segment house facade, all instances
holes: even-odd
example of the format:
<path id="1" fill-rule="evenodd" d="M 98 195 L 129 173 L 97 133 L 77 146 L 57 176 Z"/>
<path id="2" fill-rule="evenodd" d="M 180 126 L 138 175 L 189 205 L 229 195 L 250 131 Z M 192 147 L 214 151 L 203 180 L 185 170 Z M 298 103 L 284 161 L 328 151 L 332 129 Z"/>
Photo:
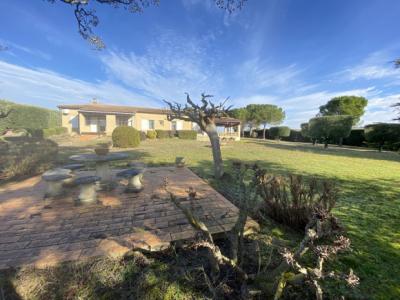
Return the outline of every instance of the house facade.
<path id="1" fill-rule="evenodd" d="M 169 121 L 167 118 L 168 110 L 162 109 L 127 106 L 120 106 L 91 103 L 92 104 L 72 105 L 62 105 L 58 106 L 61 114 L 61 126 L 67 128 L 69 133 L 88 134 L 102 134 L 111 135 L 114 129 L 119 126 L 131 126 L 140 131 L 155 130 L 193 130 L 192 122 L 177 120 Z"/>
<path id="2" fill-rule="evenodd" d="M 167 117 L 170 111 L 166 109 L 148 108 L 142 107 L 109 105 L 94 103 L 89 104 L 65 105 L 58 106 L 61 114 L 61 126 L 67 128 L 69 133 L 76 133 L 81 135 L 88 134 L 100 134 L 111 135 L 114 129 L 119 126 L 130 126 L 140 131 L 157 130 L 194 130 L 198 131 L 198 140 L 209 140 L 205 133 L 201 132 L 196 124 L 188 121 L 178 120 L 169 121 Z M 216 122 L 218 132 L 221 139 L 240 140 L 240 121 L 232 118 L 218 118 Z"/>

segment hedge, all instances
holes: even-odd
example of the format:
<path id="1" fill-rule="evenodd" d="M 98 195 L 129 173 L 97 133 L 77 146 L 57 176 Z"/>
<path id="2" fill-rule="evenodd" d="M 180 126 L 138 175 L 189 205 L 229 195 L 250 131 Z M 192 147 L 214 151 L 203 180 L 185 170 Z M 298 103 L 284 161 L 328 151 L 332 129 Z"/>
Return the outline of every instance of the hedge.
<path id="1" fill-rule="evenodd" d="M 60 118 L 60 114 L 58 111 L 50 110 L 38 107 L 18 104 L 2 100 L 0 100 L 0 106 L 6 107 L 12 109 L 12 111 L 8 117 L 0 119 L 0 132 L 3 132 L 6 128 L 17 129 L 39 129 L 52 128 L 60 126 L 61 122 Z"/>
<path id="2" fill-rule="evenodd" d="M 365 137 L 367 142 L 378 147 L 380 151 L 384 148 L 390 150 L 398 150 L 400 147 L 400 124 L 390 123 L 379 123 L 365 126 Z"/>
<path id="3" fill-rule="evenodd" d="M 156 130 L 158 140 L 159 139 L 171 138 L 174 137 L 174 134 L 172 130 Z"/>
<path id="4" fill-rule="evenodd" d="M 309 142 L 311 141 L 310 138 L 306 137 L 304 137 L 301 131 L 302 130 L 297 130 L 291 129 L 290 131 L 290 135 L 286 137 L 282 137 L 283 142 L 284 141 L 297 142 Z"/>
<path id="5" fill-rule="evenodd" d="M 290 128 L 286 126 L 276 126 L 278 127 L 273 127 L 269 128 L 269 132 L 270 136 L 276 139 L 280 139 L 282 137 L 289 137 L 290 135 Z"/>
<path id="6" fill-rule="evenodd" d="M 0 142 L 0 157 L 4 159 L 4 163 L 0 165 L 0 179 L 5 180 L 39 174 L 50 168 L 54 160 L 56 159 L 58 151 L 58 147 L 57 143 L 47 139 L 27 137 L 7 137 L 4 139 L 8 142 Z"/>
<path id="7" fill-rule="evenodd" d="M 147 134 L 147 138 L 152 139 L 156 139 L 157 137 L 157 132 L 153 130 L 148 130 L 146 136 Z"/>
<path id="8" fill-rule="evenodd" d="M 197 138 L 197 131 L 193 130 L 178 130 L 177 133 L 177 135 L 179 139 L 183 139 L 196 140 Z"/>
<path id="9" fill-rule="evenodd" d="M 55 128 L 36 129 L 27 129 L 28 133 L 33 137 L 38 138 L 48 138 L 48 137 L 57 135 L 66 134 L 68 131 L 68 129 L 64 127 L 53 127 Z"/>
<path id="10" fill-rule="evenodd" d="M 343 145 L 352 146 L 357 146 L 359 147 L 366 146 L 366 142 L 365 138 L 364 129 L 352 129 L 349 136 L 348 137 L 343 139 Z"/>
<path id="11" fill-rule="evenodd" d="M 146 132 L 142 131 L 140 131 L 140 141 L 145 141 L 147 138 Z"/>
<path id="12" fill-rule="evenodd" d="M 139 131 L 129 126 L 121 126 L 115 128 L 112 133 L 112 138 L 113 144 L 115 147 L 126 148 L 135 147 L 139 146 L 140 142 L 140 135 Z"/>

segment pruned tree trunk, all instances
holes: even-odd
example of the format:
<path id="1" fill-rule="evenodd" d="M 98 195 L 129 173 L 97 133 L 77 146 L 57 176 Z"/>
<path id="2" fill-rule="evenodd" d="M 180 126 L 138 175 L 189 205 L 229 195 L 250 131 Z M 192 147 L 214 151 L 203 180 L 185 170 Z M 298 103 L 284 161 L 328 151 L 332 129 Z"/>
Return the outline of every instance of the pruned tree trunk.
<path id="1" fill-rule="evenodd" d="M 339 140 L 339 147 L 342 147 L 343 143 L 343 137 L 340 137 Z"/>
<path id="2" fill-rule="evenodd" d="M 220 141 L 217 130 L 215 125 L 208 125 L 206 129 L 206 132 L 210 140 L 211 145 L 214 164 L 214 174 L 216 179 L 220 179 L 223 175 L 224 174 L 223 167 L 223 163 L 221 151 L 220 146 Z"/>
<path id="3" fill-rule="evenodd" d="M 328 141 L 326 140 L 325 139 L 324 146 L 325 149 L 328 148 Z"/>

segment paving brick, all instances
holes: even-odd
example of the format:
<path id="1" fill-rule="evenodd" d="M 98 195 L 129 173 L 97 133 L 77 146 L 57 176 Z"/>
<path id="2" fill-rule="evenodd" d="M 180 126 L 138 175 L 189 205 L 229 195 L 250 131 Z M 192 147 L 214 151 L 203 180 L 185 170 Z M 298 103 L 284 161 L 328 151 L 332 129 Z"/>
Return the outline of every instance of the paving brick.
<path id="1" fill-rule="evenodd" d="M 190 209 L 206 224 L 212 233 L 220 233 L 226 230 L 230 230 L 236 221 L 238 209 L 221 195 L 214 190 L 203 180 L 186 168 L 163 167 L 147 169 L 150 175 L 144 177 L 145 190 L 137 194 L 124 194 L 122 186 L 110 192 L 100 192 L 98 196 L 100 204 L 74 206 L 74 200 L 79 190 L 71 190 L 71 195 L 55 201 L 42 202 L 46 184 L 38 176 L 16 183 L 9 184 L 1 188 L 0 199 L 0 211 L 6 214 L 0 217 L 0 268 L 25 264 L 40 266 L 55 264 L 61 261 L 87 258 L 101 255 L 120 256 L 134 246 L 154 251 L 167 247 L 173 240 L 186 240 L 194 237 L 196 232 L 191 226 L 182 212 L 169 200 L 168 196 L 161 186 L 165 177 L 169 177 L 170 189 L 180 197 L 186 197 L 188 186 L 196 186 L 197 198 L 192 201 L 184 200 L 181 204 Z M 81 171 L 82 175 L 94 174 L 89 171 Z"/>

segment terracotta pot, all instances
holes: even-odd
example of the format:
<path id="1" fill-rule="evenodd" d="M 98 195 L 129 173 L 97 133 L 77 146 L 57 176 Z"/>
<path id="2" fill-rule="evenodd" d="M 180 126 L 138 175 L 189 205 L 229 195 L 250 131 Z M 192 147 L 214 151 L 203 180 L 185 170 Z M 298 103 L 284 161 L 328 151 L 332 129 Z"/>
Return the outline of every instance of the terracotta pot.
<path id="1" fill-rule="evenodd" d="M 176 157 L 175 163 L 176 167 L 179 167 L 180 168 L 185 166 L 185 158 L 183 157 Z"/>

